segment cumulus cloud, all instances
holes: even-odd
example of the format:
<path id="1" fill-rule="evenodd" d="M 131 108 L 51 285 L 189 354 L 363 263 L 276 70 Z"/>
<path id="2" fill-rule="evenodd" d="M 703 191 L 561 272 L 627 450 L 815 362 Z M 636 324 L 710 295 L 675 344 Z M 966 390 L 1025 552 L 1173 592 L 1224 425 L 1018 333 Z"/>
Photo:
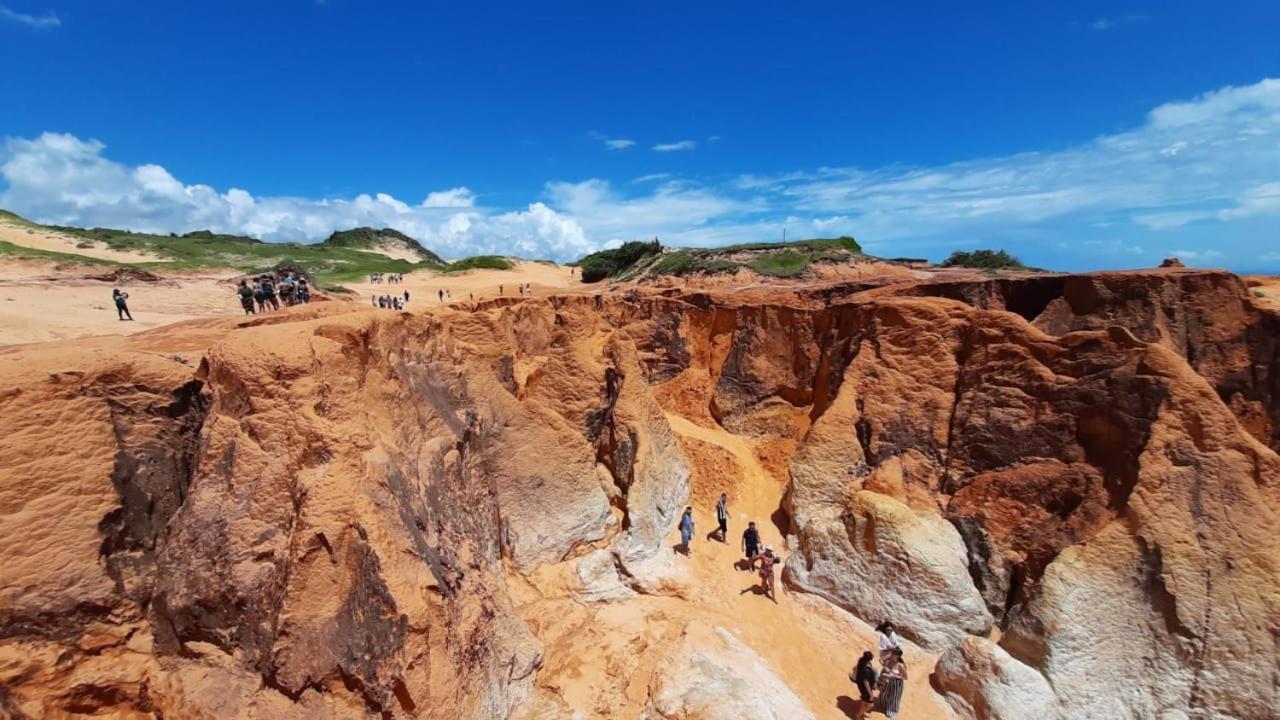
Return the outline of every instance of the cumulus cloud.
<path id="1" fill-rule="evenodd" d="M 692 140 L 682 140 L 676 142 L 655 144 L 652 149 L 659 152 L 666 152 L 692 150 L 696 149 L 696 142 Z"/>
<path id="2" fill-rule="evenodd" d="M 1221 252 L 1224 264 L 1252 262 L 1274 241 L 1280 222 L 1280 80 L 1270 79 L 1248 86 L 1228 87 L 1154 108 L 1132 128 L 1050 152 L 1030 152 L 929 166 L 833 167 L 747 175 L 710 185 L 657 173 L 614 184 L 602 179 L 549 182 L 519 207 L 485 207 L 468 186 L 438 190 L 415 205 L 381 192 L 340 199 L 255 196 L 247 189 L 220 190 L 179 180 L 158 164 L 127 166 L 108 159 L 102 142 L 57 134 L 7 140 L 0 155 L 0 205 L 44 222 L 170 232 L 207 228 L 253 235 L 268 240 L 320 240 L 333 230 L 358 225 L 397 226 L 447 256 L 498 253 L 569 259 L 605 246 L 656 235 L 669 244 L 705 246 L 780 237 L 855 235 L 871 252 L 940 258 L 957 247 L 1006 247 L 1033 264 L 1052 267 L 1107 267 L 1156 261 L 1180 247 L 1207 259 L 1206 251 Z"/>
<path id="3" fill-rule="evenodd" d="M 830 213 L 854 216 L 862 234 L 883 239 L 981 233 L 997 228 L 1012 229 L 1039 226 L 1049 222 L 1099 226 L 1114 224 L 1163 231 L 1199 221 L 1221 222 L 1248 216 L 1280 216 L 1280 80 L 1265 80 L 1252 86 L 1223 88 L 1186 102 L 1169 103 L 1153 109 L 1141 126 L 1056 152 L 1019 154 L 936 166 L 880 169 L 830 168 L 771 176 L 743 175 L 734 183 L 738 189 L 766 194 L 772 203 L 811 213 Z"/>
<path id="4" fill-rule="evenodd" d="M 430 192 L 421 204 L 423 208 L 465 208 L 473 207 L 475 199 L 471 190 L 464 186 L 442 191 Z"/>
<path id="5" fill-rule="evenodd" d="M 38 29 L 53 29 L 61 26 L 61 19 L 55 14 L 51 12 L 40 15 L 32 15 L 18 12 L 0 4 L 0 19 L 14 22 Z"/>
<path id="6" fill-rule="evenodd" d="M 292 197 L 257 197 L 239 187 L 220 192 L 205 184 L 184 184 L 160 165 L 146 164 L 131 168 L 104 157 L 104 143 L 64 134 L 46 133 L 34 139 L 7 139 L 0 172 L 8 186 L 0 195 L 0 204 L 41 222 L 83 226 L 121 227 L 146 232 L 184 232 L 201 229 L 249 235 L 269 241 L 318 241 L 334 231 L 362 225 L 396 227 L 444 255 L 456 257 L 475 254 L 518 254 L 534 257 L 574 258 L 595 249 L 579 223 L 538 201 L 521 209 L 502 212 L 474 207 L 474 195 L 465 186 L 431 193 L 416 207 L 385 193 L 362 194 L 350 199 L 311 199 Z"/>

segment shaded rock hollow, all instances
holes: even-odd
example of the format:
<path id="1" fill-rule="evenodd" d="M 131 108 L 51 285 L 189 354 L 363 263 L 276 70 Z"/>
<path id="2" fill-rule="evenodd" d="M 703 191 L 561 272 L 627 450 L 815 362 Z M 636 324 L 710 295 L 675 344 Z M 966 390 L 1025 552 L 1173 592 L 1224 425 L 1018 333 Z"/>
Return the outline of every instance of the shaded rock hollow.
<path id="1" fill-rule="evenodd" d="M 672 415 L 754 439 L 788 480 L 773 523 L 790 536 L 785 581 L 872 623 L 891 615 L 908 638 L 942 657 L 933 685 L 959 716 L 994 717 L 1016 697 L 1050 708 L 1086 701 L 1093 717 L 1269 717 L 1275 713 L 1280 582 L 1276 541 L 1275 316 L 1253 308 L 1237 279 L 1223 273 L 1169 272 L 927 284 L 770 291 L 767 295 L 686 291 L 494 302 L 473 310 L 397 316 L 334 303 L 253 321 L 180 324 L 129 339 L 75 341 L 0 352 L 2 439 L 0 708 L 18 718 L 87 711 L 151 717 L 506 717 L 535 705 L 571 718 L 573 697 L 547 697 L 545 645 L 517 608 L 531 590 L 609 604 L 637 594 L 696 599 L 667 545 L 690 490 L 691 467 L 666 418 Z M 718 631 L 692 624 L 672 657 L 711 668 L 754 652 Z M 653 674 L 654 705 L 632 708 L 662 717 L 696 717 L 700 682 Z M 993 648 L 975 643 L 995 627 L 1003 632 Z"/>

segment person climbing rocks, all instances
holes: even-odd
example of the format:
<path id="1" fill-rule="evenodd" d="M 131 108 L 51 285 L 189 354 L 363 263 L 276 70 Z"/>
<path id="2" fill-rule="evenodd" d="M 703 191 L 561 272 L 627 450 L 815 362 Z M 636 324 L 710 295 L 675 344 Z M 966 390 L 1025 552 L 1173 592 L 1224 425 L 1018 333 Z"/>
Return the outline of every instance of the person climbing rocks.
<path id="1" fill-rule="evenodd" d="M 878 648 L 880 659 L 882 666 L 887 665 L 894 650 L 901 650 L 901 641 L 899 637 L 896 633 L 895 625 L 889 621 L 884 621 L 875 628 L 879 635 L 878 640 Z"/>
<path id="2" fill-rule="evenodd" d="M 874 692 L 877 684 L 877 674 L 872 666 L 873 652 L 865 651 L 859 659 L 855 667 L 848 676 L 858 689 L 859 700 L 854 709 L 854 720 L 860 720 L 866 717 L 873 705 Z"/>
<path id="3" fill-rule="evenodd" d="M 691 506 L 686 508 L 679 523 L 679 528 L 681 535 L 682 546 L 684 554 L 691 557 L 691 543 L 694 533 L 694 523 Z"/>
<path id="4" fill-rule="evenodd" d="M 716 505 L 716 516 L 718 523 L 718 528 L 719 538 L 721 542 L 727 544 L 727 525 L 730 514 L 727 507 L 727 494 L 722 493 Z"/>
<path id="5" fill-rule="evenodd" d="M 116 287 L 113 291 L 113 298 L 117 311 L 119 320 L 124 321 L 124 320 L 133 321 L 133 319 L 127 305 L 128 294 Z"/>
<path id="6" fill-rule="evenodd" d="M 776 603 L 776 584 L 774 572 L 774 567 L 780 560 L 771 547 L 766 546 L 762 553 L 752 558 L 752 566 L 757 559 L 760 564 L 759 574 L 760 580 L 760 586 L 765 595 Z"/>
<path id="7" fill-rule="evenodd" d="M 240 279 L 237 291 L 242 307 L 246 315 L 250 315 L 255 314 L 255 303 L 254 292 L 248 285 L 246 279 Z"/>
<path id="8" fill-rule="evenodd" d="M 889 718 L 897 718 L 905 682 L 907 678 L 907 669 L 903 657 L 903 650 L 898 647 L 891 650 L 880 674 L 879 683 L 879 691 L 874 704 L 873 711 L 882 713 Z"/>
<path id="9" fill-rule="evenodd" d="M 755 560 L 760 546 L 760 537 L 754 521 L 750 521 L 747 528 L 742 535 L 741 548 L 747 561 L 747 567 L 749 571 L 754 569 Z"/>

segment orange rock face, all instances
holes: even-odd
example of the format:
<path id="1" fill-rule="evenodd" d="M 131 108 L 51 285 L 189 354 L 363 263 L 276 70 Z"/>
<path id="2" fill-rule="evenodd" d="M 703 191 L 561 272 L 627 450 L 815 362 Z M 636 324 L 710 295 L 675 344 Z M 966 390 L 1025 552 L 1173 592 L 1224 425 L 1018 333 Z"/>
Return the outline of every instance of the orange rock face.
<path id="1" fill-rule="evenodd" d="M 193 321 L 129 337 L 0 349 L 0 715 L 37 718 L 66 716 L 308 718 L 705 717 L 728 692 L 737 717 L 843 717 L 847 702 L 815 699 L 814 659 L 808 624 L 849 638 L 888 618 L 910 642 L 912 717 L 1018 717 L 1019 707 L 1099 717 L 1275 717 L 1280 597 L 1280 366 L 1277 316 L 1252 304 L 1240 280 L 1223 272 L 1164 272 L 917 281 L 740 292 L 677 290 L 491 302 L 473 310 L 394 315 L 335 302 L 247 320 Z M 704 565 L 709 505 L 722 490 L 787 544 L 780 605 L 724 586 L 733 571 Z M 676 521 L 691 497 L 700 519 L 694 561 L 671 554 Z M 818 661 L 842 679 L 859 648 Z"/>

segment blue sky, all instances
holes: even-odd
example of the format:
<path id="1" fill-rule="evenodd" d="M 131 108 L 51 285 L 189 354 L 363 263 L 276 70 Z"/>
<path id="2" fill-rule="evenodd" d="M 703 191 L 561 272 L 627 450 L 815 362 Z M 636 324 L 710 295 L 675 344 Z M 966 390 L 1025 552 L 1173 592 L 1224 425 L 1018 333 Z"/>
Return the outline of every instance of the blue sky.
<path id="1" fill-rule="evenodd" d="M 940 258 L 957 248 L 1004 247 L 1037 265 L 1065 269 L 1144 266 L 1175 253 L 1194 264 L 1280 270 L 1280 2 L 833 3 L 784 8 L 775 3 L 511 3 L 419 4 L 343 0 L 203 3 L 0 0 L 0 205 L 41 221 L 177 232 L 208 227 L 276 240 L 320 240 L 336 227 L 395 225 L 449 256 L 495 251 L 567 260 L 611 243 L 657 235 L 670 244 L 710 244 L 850 233 L 879 255 Z"/>

